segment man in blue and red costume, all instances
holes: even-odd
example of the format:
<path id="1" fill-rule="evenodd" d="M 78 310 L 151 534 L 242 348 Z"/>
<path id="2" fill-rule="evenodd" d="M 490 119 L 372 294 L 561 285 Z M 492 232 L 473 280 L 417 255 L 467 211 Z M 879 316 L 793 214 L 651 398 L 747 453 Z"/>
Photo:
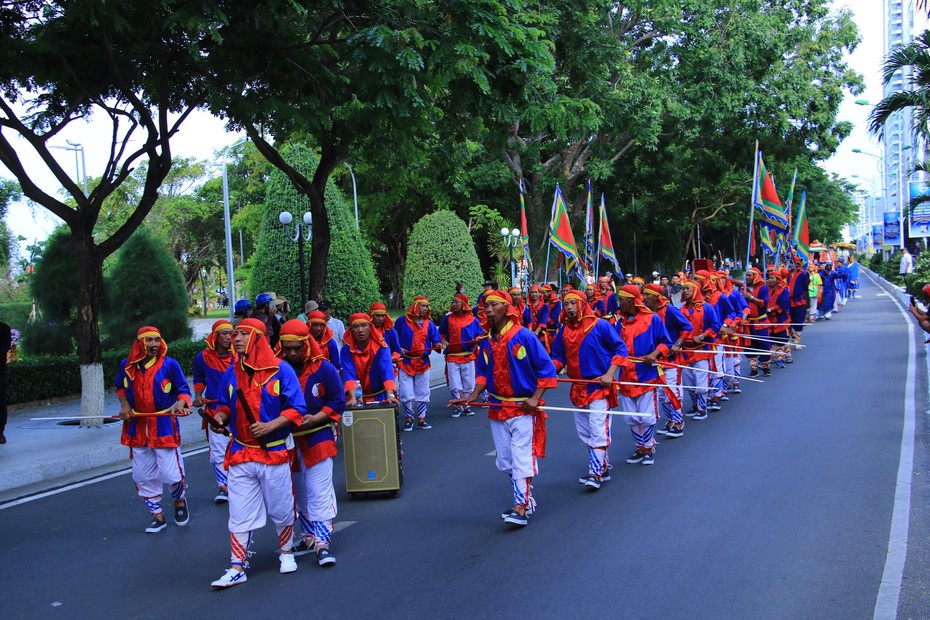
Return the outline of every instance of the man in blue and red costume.
<path id="1" fill-rule="evenodd" d="M 232 437 L 226 457 L 229 485 L 229 513 L 228 528 L 230 533 L 231 565 L 222 576 L 211 584 L 213 588 L 228 588 L 245 582 L 248 555 L 254 531 L 263 527 L 269 517 L 276 527 L 278 540 L 280 573 L 290 573 L 297 570 L 292 549 L 292 542 L 295 505 L 291 475 L 291 456 L 289 450 L 294 444 L 290 432 L 304 421 L 306 406 L 298 378 L 291 366 L 276 357 L 269 343 L 265 325 L 262 321 L 250 318 L 240 321 L 236 327 L 233 341 L 238 360 L 225 372 L 215 418 L 220 425 L 227 426 Z"/>
<path id="2" fill-rule="evenodd" d="M 556 288 L 551 282 L 543 285 L 541 288 L 548 312 L 546 327 L 547 339 L 550 344 L 553 341 L 560 326 L 559 320 L 562 310 L 562 303 L 559 298 L 558 292 Z"/>
<path id="3" fill-rule="evenodd" d="M 631 464 L 653 465 L 655 449 L 655 426 L 658 420 L 659 390 L 664 388 L 666 383 L 661 368 L 655 365 L 659 358 L 668 354 L 672 344 L 662 319 L 644 305 L 639 285 L 623 285 L 618 291 L 619 309 L 622 320 L 616 326 L 626 346 L 630 358 L 624 368 L 621 381 L 629 382 L 621 385 L 621 407 L 628 412 L 636 412 L 642 415 L 625 417 L 637 448 L 625 462 Z M 646 384 L 632 386 L 628 383 Z"/>
<path id="4" fill-rule="evenodd" d="M 397 339 L 397 335 L 394 329 L 394 323 L 391 317 L 388 315 L 386 306 L 381 302 L 374 302 L 370 305 L 368 314 L 371 316 L 373 330 L 382 336 L 391 351 L 392 357 L 395 363 L 399 361 L 400 357 L 400 348 Z"/>
<path id="5" fill-rule="evenodd" d="M 543 298 L 542 290 L 540 286 L 535 284 L 530 287 L 528 295 L 529 299 L 523 312 L 522 319 L 522 324 L 536 334 L 548 352 L 550 348 L 547 329 L 549 308 Z"/>
<path id="6" fill-rule="evenodd" d="M 452 398 L 457 399 L 463 398 L 472 392 L 475 386 L 475 354 L 478 338 L 483 333 L 476 317 L 472 314 L 468 298 L 464 293 L 457 293 L 454 297 L 449 311 L 443 318 L 439 327 L 439 333 L 443 344 L 446 363 L 446 379 Z M 475 415 L 469 405 L 458 405 L 451 416 L 458 419 L 461 415 L 470 416 Z"/>
<path id="7" fill-rule="evenodd" d="M 205 339 L 206 345 L 204 350 L 195 356 L 193 363 L 194 399 L 192 403 L 193 407 L 203 407 L 206 414 L 213 416 L 215 412 L 218 392 L 225 372 L 236 361 L 236 355 L 232 348 L 232 341 L 234 330 L 232 323 L 226 319 L 220 319 L 213 324 L 211 333 Z M 225 457 L 229 441 L 229 436 L 220 432 L 214 432 L 205 419 L 202 426 L 207 435 L 209 450 L 209 460 L 212 466 L 218 490 L 213 502 L 220 504 L 228 501 L 227 475 L 224 465 Z"/>
<path id="8" fill-rule="evenodd" d="M 731 306 L 737 310 L 737 318 L 734 328 L 734 333 L 726 339 L 726 343 L 731 345 L 731 350 L 736 351 L 728 356 L 727 368 L 726 372 L 734 376 L 730 378 L 730 392 L 734 394 L 742 393 L 740 381 L 742 362 L 742 354 L 739 349 L 734 347 L 740 347 L 746 342 L 740 337 L 748 331 L 747 325 L 750 309 L 747 301 L 741 293 L 744 285 L 741 281 L 730 278 L 727 274 L 723 274 L 726 278 L 726 285 L 725 289 Z"/>
<path id="9" fill-rule="evenodd" d="M 611 280 L 610 276 L 602 276 L 598 278 L 598 294 L 600 299 L 594 307 L 595 311 L 601 313 L 598 315 L 605 318 L 613 324 L 617 322 L 619 306 L 616 295 L 611 287 Z"/>
<path id="10" fill-rule="evenodd" d="M 769 304 L 770 292 L 760 271 L 755 268 L 749 268 L 746 273 L 747 280 L 746 289 L 742 293 L 749 307 L 749 313 L 747 317 L 747 323 L 746 342 L 748 347 L 770 351 L 771 345 L 768 341 L 770 333 L 768 327 L 764 324 L 768 322 L 767 311 Z M 747 353 L 746 357 L 750 360 L 750 377 L 758 376 L 760 368 L 765 376 L 770 376 L 770 354 Z M 754 335 L 767 341 L 753 339 Z"/>
<path id="11" fill-rule="evenodd" d="M 808 272 L 804 267 L 801 257 L 795 256 L 788 281 L 788 288 L 790 296 L 790 310 L 789 317 L 791 325 L 790 333 L 794 344 L 800 344 L 802 334 L 806 318 L 807 309 L 809 305 L 809 290 L 810 278 Z"/>
<path id="12" fill-rule="evenodd" d="M 707 419 L 707 397 L 711 392 L 710 367 L 714 352 L 711 344 L 716 337 L 721 324 L 712 306 L 705 303 L 702 293 L 700 283 L 694 280 L 687 280 L 682 283 L 682 300 L 684 304 L 680 309 L 692 326 L 692 338 L 684 343 L 687 368 L 682 369 L 682 383 L 688 386 L 688 391 L 691 401 L 691 411 L 685 414 L 697 420 Z"/>
<path id="13" fill-rule="evenodd" d="M 337 342 L 331 328 L 327 325 L 327 321 L 324 313 L 318 310 L 314 310 L 308 314 L 306 323 L 311 337 L 316 341 L 321 351 L 324 358 L 335 366 L 337 370 L 341 370 L 341 343 Z"/>
<path id="14" fill-rule="evenodd" d="M 148 534 L 158 532 L 167 527 L 161 504 L 163 485 L 168 485 L 174 502 L 176 525 L 183 526 L 189 522 L 189 513 L 185 495 L 186 488 L 182 456 L 179 449 L 181 442 L 179 425 L 176 417 L 190 412 L 190 392 L 184 373 L 176 360 L 166 357 L 167 347 L 156 327 L 147 326 L 139 329 L 128 356 L 122 360 L 114 382 L 121 407 L 119 417 L 124 421 L 121 439 L 123 445 L 129 446 L 133 481 L 153 519 L 145 530 Z"/>
<path id="15" fill-rule="evenodd" d="M 698 270 L 696 277 L 700 284 L 705 303 L 713 309 L 718 319 L 719 325 L 715 339 L 716 343 L 709 346 L 716 352 L 710 361 L 710 371 L 713 373 L 709 380 L 711 388 L 710 397 L 707 406 L 707 411 L 721 411 L 721 401 L 726 394 L 726 387 L 724 379 L 725 369 L 725 348 L 716 345 L 723 342 L 732 334 L 737 317 L 737 309 L 733 308 L 717 283 L 716 273 L 703 270 Z"/>
<path id="16" fill-rule="evenodd" d="M 539 409 L 546 389 L 557 387 L 555 367 L 538 338 L 528 329 L 521 326 L 520 319 L 507 293 L 496 290 L 485 293 L 486 328 L 489 337 L 481 340 L 476 365 L 476 388 L 467 398 L 450 400 L 450 406 L 474 401 L 486 388 L 490 396 L 489 418 L 496 451 L 496 466 L 510 477 L 513 491 L 513 507 L 502 512 L 501 516 L 507 524 L 525 526 L 536 505 L 532 492 L 531 481 L 537 473 L 536 459 L 545 457 L 545 413 Z"/>
<path id="17" fill-rule="evenodd" d="M 299 523 L 303 532 L 303 539 L 294 549 L 295 555 L 301 555 L 315 549 L 319 566 L 335 565 L 336 559 L 331 550 L 331 541 L 337 509 L 337 504 L 333 481 L 333 461 L 337 454 L 335 428 L 346 408 L 346 403 L 342 381 L 335 366 L 325 359 L 317 342 L 310 335 L 305 323 L 295 319 L 282 324 L 280 335 L 281 355 L 296 372 L 307 406 L 303 421 L 293 433 L 296 448 L 292 468 Z"/>
<path id="18" fill-rule="evenodd" d="M 664 296 L 662 285 L 651 283 L 644 286 L 643 303 L 662 319 L 672 344 L 665 359 L 672 364 L 680 365 L 682 360 L 679 354 L 685 342 L 691 338 L 692 324 L 679 310 L 669 303 L 668 298 Z M 683 436 L 684 420 L 681 407 L 680 371 L 676 366 L 663 367 L 663 373 L 667 388 L 659 390 L 659 401 L 666 419 L 665 426 L 655 431 L 669 438 L 679 438 Z"/>
<path id="19" fill-rule="evenodd" d="M 416 296 L 404 316 L 399 318 L 394 327 L 401 355 L 398 365 L 398 392 L 405 416 L 404 431 L 411 431 L 414 427 L 414 413 L 417 419 L 416 426 L 422 430 L 430 429 L 431 425 L 426 421 L 426 413 L 430 398 L 430 352 L 441 349 L 441 341 L 438 329 L 431 321 L 429 300 L 423 296 Z"/>
<path id="20" fill-rule="evenodd" d="M 376 402 L 396 403 L 396 384 L 390 349 L 381 335 L 373 326 L 371 315 L 364 313 L 354 313 L 349 318 L 349 328 L 344 336 L 344 342 L 341 352 L 345 393 L 348 407 Z M 361 403 L 355 396 L 360 387 Z"/>
<path id="21" fill-rule="evenodd" d="M 571 290 L 563 298 L 562 326 L 553 343 L 552 360 L 557 372 L 567 367 L 568 378 L 580 381 L 572 384 L 569 395 L 573 406 L 590 411 L 574 413 L 576 432 L 587 448 L 588 473 L 578 481 L 593 490 L 599 489 L 603 480 L 609 479 L 608 448 L 610 444 L 611 416 L 607 412 L 618 405 L 617 393 L 614 383 L 616 373 L 626 362 L 627 348 L 616 329 L 607 320 L 596 317 L 587 297 L 576 290 Z"/>
<path id="22" fill-rule="evenodd" d="M 767 309 L 768 325 L 770 331 L 776 366 L 780 368 L 785 368 L 785 362 L 790 360 L 790 339 L 789 335 L 790 295 L 784 277 L 788 274 L 786 269 L 773 267 L 768 270 L 766 282 L 770 292 L 770 301 Z"/>

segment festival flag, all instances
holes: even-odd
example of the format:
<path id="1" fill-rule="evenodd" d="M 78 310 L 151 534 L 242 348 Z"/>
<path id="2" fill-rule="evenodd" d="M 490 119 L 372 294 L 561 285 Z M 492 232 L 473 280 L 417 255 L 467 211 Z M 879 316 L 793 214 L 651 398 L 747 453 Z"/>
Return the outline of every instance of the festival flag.
<path id="1" fill-rule="evenodd" d="M 795 249 L 802 260 L 806 269 L 810 259 L 810 248 L 808 224 L 806 213 L 806 192 L 803 192 L 801 199 L 795 218 L 795 225 L 792 240 L 792 244 Z"/>
<path id="2" fill-rule="evenodd" d="M 763 218 L 771 224 L 776 230 L 787 229 L 788 223 L 787 214 L 779 199 L 772 179 L 766 168 L 760 151 L 758 158 L 758 176 L 754 185 L 755 195 L 753 201 L 754 205 L 762 211 Z"/>
<path id="3" fill-rule="evenodd" d="M 599 256 L 609 261 L 613 266 L 618 275 L 621 271 L 613 245 L 607 217 L 605 202 L 603 192 L 599 210 L 600 227 L 599 236 L 599 245 L 600 247 Z"/>
<path id="4" fill-rule="evenodd" d="M 587 199 L 585 236 L 584 240 L 585 246 L 585 261 L 588 266 L 593 266 L 595 260 L 594 241 L 594 231 L 593 202 L 590 178 L 587 183 Z"/>
<path id="5" fill-rule="evenodd" d="M 778 243 L 780 252 L 783 248 L 788 251 L 791 246 L 788 237 L 791 233 L 792 214 L 794 193 L 797 177 L 797 169 L 795 169 L 788 197 L 785 204 L 785 211 L 787 224 L 784 230 L 777 233 Z"/>
<path id="6" fill-rule="evenodd" d="M 582 271 L 584 265 L 579 255 L 571 228 L 566 205 L 558 183 L 555 191 L 553 214 L 549 229 L 550 237 L 550 242 L 566 260 L 566 264 L 569 268 L 569 273 L 575 270 L 577 275 L 583 279 L 584 275 Z"/>
<path id="7" fill-rule="evenodd" d="M 528 228 L 525 207 L 525 191 L 523 181 L 521 177 L 519 186 L 520 194 L 520 218 L 524 260 L 526 261 L 527 271 L 531 273 L 533 269 L 529 245 Z"/>

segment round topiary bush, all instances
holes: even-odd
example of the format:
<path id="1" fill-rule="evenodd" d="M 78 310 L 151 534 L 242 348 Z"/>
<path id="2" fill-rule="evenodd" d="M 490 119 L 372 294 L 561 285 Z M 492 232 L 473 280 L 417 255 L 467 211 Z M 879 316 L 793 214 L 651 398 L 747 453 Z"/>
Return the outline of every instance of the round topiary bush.
<path id="1" fill-rule="evenodd" d="M 283 211 L 291 212 L 295 222 L 302 221 L 303 214 L 310 211 L 309 198 L 298 193 L 285 174 L 276 168 L 267 180 L 265 207 L 248 287 L 253 297 L 262 292 L 272 292 L 289 300 L 294 316 L 303 311 L 304 300 L 300 299 L 300 277 L 298 269 L 298 244 L 287 238 L 277 216 Z M 331 242 L 327 268 L 325 298 L 333 303 L 333 315 L 345 318 L 354 312 L 367 311 L 371 303 L 380 299 L 378 283 L 371 257 L 356 226 L 347 201 L 331 181 L 326 187 L 325 202 L 330 224 Z M 308 178 L 313 176 L 317 163 L 317 156 L 304 144 L 289 144 L 281 152 L 287 162 Z M 306 278 L 309 283 L 310 243 L 304 243 Z"/>
<path id="2" fill-rule="evenodd" d="M 127 346 L 135 339 L 138 328 L 149 325 L 157 327 L 167 342 L 190 338 L 191 331 L 188 325 L 188 298 L 182 272 L 164 244 L 159 241 L 143 227 L 136 231 L 118 252 L 113 268 L 105 281 L 105 295 L 101 310 L 104 348 Z"/>
<path id="3" fill-rule="evenodd" d="M 29 282 L 30 292 L 37 305 L 40 315 L 36 321 L 28 323 L 23 329 L 21 344 L 25 353 L 32 355 L 67 355 L 74 352 L 74 323 L 76 316 L 76 303 L 79 285 L 79 274 L 75 268 L 76 258 L 71 242 L 71 231 L 65 226 L 60 226 L 53 231 L 46 242 L 42 256 Z"/>
<path id="4" fill-rule="evenodd" d="M 473 240 L 464 221 L 448 210 L 439 210 L 420 219 L 414 226 L 409 239 L 404 284 L 404 303 L 407 308 L 417 295 L 424 295 L 430 299 L 433 318 L 437 321 L 447 312 L 455 293 L 456 282 L 465 284 L 467 294 L 473 304 L 482 289 L 483 276 Z"/>

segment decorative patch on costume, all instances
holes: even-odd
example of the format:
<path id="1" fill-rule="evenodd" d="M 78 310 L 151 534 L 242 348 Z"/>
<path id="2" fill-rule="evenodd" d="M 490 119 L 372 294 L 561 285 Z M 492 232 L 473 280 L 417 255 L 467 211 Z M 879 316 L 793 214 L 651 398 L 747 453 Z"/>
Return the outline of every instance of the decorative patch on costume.
<path id="1" fill-rule="evenodd" d="M 268 383 L 267 388 L 268 393 L 274 396 L 280 396 L 280 380 L 275 380 Z"/>
<path id="2" fill-rule="evenodd" d="M 228 398 L 231 400 L 233 396 L 234 390 L 232 384 L 229 384 L 228 387 Z"/>
<path id="3" fill-rule="evenodd" d="M 512 349 L 512 354 L 516 359 L 521 360 L 525 358 L 527 354 L 526 348 L 522 345 L 519 344 L 515 344 Z"/>
<path id="4" fill-rule="evenodd" d="M 326 392 L 322 383 L 317 383 L 312 386 L 311 392 L 314 397 L 319 398 Z"/>
<path id="5" fill-rule="evenodd" d="M 124 376 L 123 380 L 123 384 L 124 388 L 129 388 L 129 381 L 128 376 Z"/>
<path id="6" fill-rule="evenodd" d="M 489 363 L 489 357 L 487 349 L 486 348 L 483 352 L 484 363 L 487 364 Z"/>
<path id="7" fill-rule="evenodd" d="M 162 391 L 165 393 L 169 393 L 172 389 L 172 385 L 169 379 L 164 379 L 161 384 Z"/>

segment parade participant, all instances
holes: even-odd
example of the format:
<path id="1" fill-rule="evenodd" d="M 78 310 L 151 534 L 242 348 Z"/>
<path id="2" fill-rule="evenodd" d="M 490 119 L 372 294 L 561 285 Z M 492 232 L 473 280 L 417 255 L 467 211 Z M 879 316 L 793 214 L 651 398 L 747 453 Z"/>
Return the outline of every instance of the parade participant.
<path id="1" fill-rule="evenodd" d="M 854 300 L 857 296 L 859 288 L 859 279 L 860 275 L 859 270 L 859 265 L 854 255 L 850 254 L 849 259 L 849 263 L 847 268 L 848 272 L 849 298 Z"/>
<path id="2" fill-rule="evenodd" d="M 705 303 L 699 282 L 693 280 L 684 280 L 681 296 L 684 305 L 679 309 L 692 325 L 692 338 L 684 343 L 685 354 L 684 358 L 687 362 L 687 368 L 682 369 L 681 378 L 682 383 L 689 386 L 688 391 L 691 402 L 691 410 L 684 415 L 691 416 L 696 420 L 707 419 L 707 396 L 711 393 L 710 366 L 714 353 L 710 343 L 715 339 L 721 324 L 712 306 Z"/>
<path id="3" fill-rule="evenodd" d="M 552 345 L 552 361 L 558 374 L 565 367 L 569 378 L 588 381 L 588 383 L 573 383 L 568 396 L 574 406 L 588 411 L 574 413 L 576 432 L 587 448 L 587 474 L 578 481 L 593 490 L 599 489 L 603 480 L 609 479 L 608 448 L 610 444 L 611 416 L 606 412 L 618 405 L 617 393 L 614 384 L 616 372 L 626 363 L 627 348 L 616 329 L 608 322 L 595 316 L 587 297 L 574 289 L 563 297 L 562 325 Z"/>
<path id="4" fill-rule="evenodd" d="M 643 291 L 645 286 L 645 281 L 643 277 L 639 276 L 632 277 L 632 283 L 640 289 L 640 295 Z"/>
<path id="5" fill-rule="evenodd" d="M 743 291 L 743 295 L 749 307 L 749 313 L 747 317 L 747 340 L 748 346 L 754 349 L 770 350 L 771 346 L 769 342 L 753 339 L 753 335 L 768 339 L 770 333 L 767 326 L 761 325 L 755 323 L 767 323 L 766 311 L 769 306 L 770 292 L 759 270 L 751 267 L 747 272 L 747 290 Z M 770 354 L 747 353 L 746 355 L 750 362 L 750 377 L 758 376 L 760 367 L 765 376 L 770 376 L 770 362 L 771 358 Z"/>
<path id="6" fill-rule="evenodd" d="M 306 324 L 308 328 L 310 336 L 317 342 L 325 359 L 334 365 L 340 371 L 342 366 L 340 351 L 340 346 L 327 322 L 324 313 L 318 310 L 309 312 Z"/>
<path id="7" fill-rule="evenodd" d="M 648 284 L 644 289 L 643 304 L 662 319 L 671 342 L 666 360 L 672 364 L 681 365 L 679 354 L 685 342 L 691 338 L 692 326 L 690 322 L 679 309 L 675 308 L 664 295 L 662 285 Z M 655 431 L 669 438 L 679 438 L 683 436 L 684 420 L 681 409 L 681 386 L 679 368 L 672 366 L 663 368 L 664 378 L 668 388 L 660 390 L 658 396 L 666 421 L 664 427 Z"/>
<path id="8" fill-rule="evenodd" d="M 454 296 L 449 312 L 443 318 L 438 329 L 444 350 L 446 365 L 446 378 L 450 393 L 454 399 L 462 399 L 475 389 L 475 352 L 477 348 L 477 341 L 482 332 L 480 324 L 471 312 L 468 297 L 461 293 Z M 468 405 L 460 405 L 455 408 L 452 417 L 457 418 L 463 415 L 473 417 L 474 413 Z"/>
<path id="9" fill-rule="evenodd" d="M 337 453 L 335 429 L 347 407 L 341 379 L 335 366 L 325 359 L 317 342 L 310 335 L 305 323 L 298 320 L 291 320 L 281 326 L 281 350 L 283 359 L 294 369 L 306 402 L 306 412 L 301 423 L 293 434 L 296 449 L 292 464 L 294 491 L 303 540 L 293 548 L 294 555 L 302 555 L 315 549 L 318 565 L 323 566 L 335 565 L 336 559 L 331 550 L 331 541 L 337 509 L 337 504 L 333 481 L 333 463 Z"/>
<path id="10" fill-rule="evenodd" d="M 833 270 L 832 262 L 826 261 L 821 266 L 820 277 L 822 282 L 821 295 L 817 305 L 818 317 L 827 320 L 831 320 L 836 297 L 836 285 L 837 275 Z"/>
<path id="11" fill-rule="evenodd" d="M 394 327 L 402 358 L 398 363 L 398 392 L 405 416 L 404 431 L 411 431 L 414 426 L 414 411 L 417 419 L 416 427 L 425 431 L 433 427 L 425 420 L 431 392 L 429 387 L 430 353 L 441 349 L 441 341 L 438 329 L 430 319 L 430 311 L 429 300 L 423 296 L 415 296 L 405 315 L 398 319 Z"/>
<path id="12" fill-rule="evenodd" d="M 274 295 L 269 293 L 261 293 L 256 298 L 254 307 L 249 316 L 262 322 L 265 326 L 270 346 L 273 349 L 277 346 L 280 329 L 280 323 L 276 317 L 274 311 L 274 306 L 272 303 L 274 299 Z"/>
<path id="13" fill-rule="evenodd" d="M 369 314 L 372 320 L 372 326 L 373 330 L 381 335 L 384 339 L 391 351 L 392 358 L 395 363 L 400 360 L 400 349 L 396 333 L 393 329 L 394 325 L 393 321 L 387 312 L 386 306 L 380 302 L 373 302 L 369 308 Z"/>
<path id="14" fill-rule="evenodd" d="M 562 303 L 555 291 L 555 285 L 548 283 L 541 286 L 544 299 L 548 308 L 548 314 L 546 326 L 547 341 L 551 343 L 560 327 L 559 320 L 562 310 Z"/>
<path id="15" fill-rule="evenodd" d="M 733 333 L 726 337 L 724 341 L 730 347 L 725 359 L 725 372 L 731 376 L 727 378 L 728 391 L 735 394 L 741 393 L 740 377 L 741 373 L 742 355 L 738 349 L 731 347 L 739 347 L 743 342 L 740 336 L 746 332 L 746 324 L 749 313 L 749 306 L 742 294 L 743 282 L 732 279 L 724 272 L 718 272 L 730 305 L 736 313 L 736 318 L 733 328 Z"/>
<path id="16" fill-rule="evenodd" d="M 771 340 L 776 341 L 771 345 L 774 353 L 776 367 L 785 369 L 785 362 L 790 360 L 788 325 L 790 312 L 790 295 L 781 270 L 777 268 L 770 268 L 767 274 L 766 283 L 769 289 L 769 302 L 766 310 Z"/>
<path id="17" fill-rule="evenodd" d="M 630 412 L 636 412 L 643 415 L 625 417 L 634 439 L 636 450 L 625 461 L 630 464 L 654 465 L 655 448 L 655 428 L 658 418 L 658 389 L 666 383 L 661 375 L 662 370 L 655 365 L 659 357 L 667 355 L 672 344 L 661 318 L 645 306 L 638 285 L 623 285 L 618 292 L 622 321 L 616 325 L 630 355 L 638 361 L 627 360 L 621 381 L 646 385 L 621 384 L 621 409 Z"/>
<path id="18" fill-rule="evenodd" d="M 570 282 L 566 280 L 560 288 L 559 293 L 559 300 L 561 301 L 567 293 L 574 289 Z"/>
<path id="19" fill-rule="evenodd" d="M 520 325 L 520 318 L 513 307 L 508 294 L 502 291 L 491 291 L 485 295 L 487 321 L 484 326 L 490 337 L 481 340 L 476 362 L 476 388 L 467 398 L 450 400 L 450 406 L 474 401 L 485 389 L 489 392 L 491 405 L 488 414 L 495 446 L 497 468 L 510 477 L 513 491 L 513 506 L 500 514 L 506 523 L 519 526 L 525 526 L 536 505 L 531 483 L 537 472 L 536 459 L 545 456 L 545 413 L 539 409 L 546 389 L 557 387 L 555 368 L 545 350 L 533 333 Z"/>
<path id="20" fill-rule="evenodd" d="M 697 280 L 701 283 L 702 291 L 706 304 L 713 308 L 720 325 L 715 339 L 715 343 L 724 341 L 732 332 L 732 328 L 737 317 L 735 310 L 731 307 L 728 300 L 723 294 L 717 283 L 716 274 L 700 269 L 696 274 Z M 723 374 L 725 365 L 724 359 L 724 348 L 711 344 L 711 349 L 715 351 L 714 355 L 710 360 L 710 369 L 714 374 L 709 378 L 711 389 L 710 398 L 707 404 L 707 411 L 720 411 L 722 398 L 726 395 L 726 387 Z"/>
<path id="21" fill-rule="evenodd" d="M 244 583 L 247 579 L 245 571 L 253 532 L 263 527 L 269 517 L 276 527 L 281 574 L 298 570 L 292 551 L 292 541 L 295 506 L 290 468 L 291 430 L 303 422 L 306 406 L 296 373 L 288 364 L 276 358 L 268 342 L 265 325 L 257 319 L 245 319 L 236 326 L 233 343 L 238 359 L 226 372 L 219 392 L 215 418 L 217 423 L 228 428 L 232 436 L 225 463 L 229 472 L 229 513 L 228 528 L 230 532 L 231 565 L 222 576 L 210 585 L 215 588 L 226 588 Z"/>
<path id="22" fill-rule="evenodd" d="M 215 412 L 218 392 L 224 374 L 236 359 L 236 353 L 232 350 L 233 326 L 228 320 L 218 320 L 213 324 L 211 333 L 205 338 L 206 348 L 195 356 L 193 363 L 194 399 L 191 406 L 204 408 L 205 413 L 212 416 Z M 212 430 L 205 419 L 201 427 L 206 431 L 209 449 L 209 460 L 212 466 L 218 489 L 214 502 L 218 504 L 228 502 L 227 475 L 224 465 L 225 456 L 229 441 L 229 436 Z"/>
<path id="23" fill-rule="evenodd" d="M 806 315 L 809 302 L 809 292 L 810 278 L 807 271 L 803 267 L 801 258 L 795 255 L 788 281 L 788 288 L 790 299 L 789 321 L 791 325 L 789 332 L 795 344 L 800 344 L 801 337 L 806 319 Z M 791 360 L 790 347 L 788 359 Z"/>
<path id="24" fill-rule="evenodd" d="M 355 313 L 349 317 L 349 328 L 344 337 L 344 344 L 341 351 L 342 370 L 344 378 L 344 389 L 349 407 L 375 402 L 386 402 L 392 404 L 397 403 L 395 376 L 391 358 L 391 352 L 383 337 L 373 328 L 372 318 L 367 313 Z M 356 394 L 360 389 L 361 399 L 356 398 Z"/>
<path id="25" fill-rule="evenodd" d="M 526 308 L 526 301 L 523 297 L 523 292 L 518 286 L 512 286 L 507 290 L 513 301 L 514 306 L 522 318 L 524 312 Z"/>
<path id="26" fill-rule="evenodd" d="M 146 326 L 139 329 L 128 356 L 121 361 L 114 384 L 121 407 L 119 417 L 124 421 L 120 443 L 129 447 L 133 479 L 139 496 L 143 498 L 152 518 L 144 532 L 156 533 L 167 527 L 161 504 L 163 485 L 168 485 L 175 509 L 175 524 L 185 526 L 189 520 L 182 454 L 179 449 L 181 443 L 180 430 L 176 416 L 189 414 L 190 392 L 185 375 L 177 361 L 166 356 L 167 346 L 156 327 Z"/>
<path id="27" fill-rule="evenodd" d="M 494 290 L 494 283 L 490 280 L 485 280 L 483 284 L 483 289 L 477 298 L 475 306 L 472 310 L 473 315 L 478 318 L 480 323 L 484 323 L 486 318 L 484 315 L 484 297 L 489 291 Z"/>
<path id="28" fill-rule="evenodd" d="M 549 309 L 542 297 L 542 290 L 540 286 L 536 285 L 532 285 L 529 290 L 529 301 L 527 304 L 522 316 L 522 324 L 533 332 L 540 340 L 548 352 L 550 348 L 547 329 L 548 315 Z"/>
<path id="29" fill-rule="evenodd" d="M 611 281 L 610 276 L 603 276 L 598 278 L 598 294 L 600 299 L 594 306 L 596 312 L 600 312 L 599 316 L 604 317 L 614 325 L 617 320 L 616 315 L 619 307 L 616 295 L 611 287 Z"/>
<path id="30" fill-rule="evenodd" d="M 837 293 L 834 305 L 834 311 L 838 312 L 840 306 L 845 305 L 846 301 L 848 285 L 847 286 L 848 276 L 848 272 L 843 258 L 839 257 L 835 262 L 834 271 L 837 276 L 835 284 L 837 289 Z"/>
<path id="31" fill-rule="evenodd" d="M 596 287 L 592 282 L 586 285 L 584 293 L 588 304 L 591 308 L 595 316 L 601 317 L 602 313 L 596 306 L 599 301 L 601 301 Z M 563 312 L 564 310 L 564 297 L 563 299 Z"/>

